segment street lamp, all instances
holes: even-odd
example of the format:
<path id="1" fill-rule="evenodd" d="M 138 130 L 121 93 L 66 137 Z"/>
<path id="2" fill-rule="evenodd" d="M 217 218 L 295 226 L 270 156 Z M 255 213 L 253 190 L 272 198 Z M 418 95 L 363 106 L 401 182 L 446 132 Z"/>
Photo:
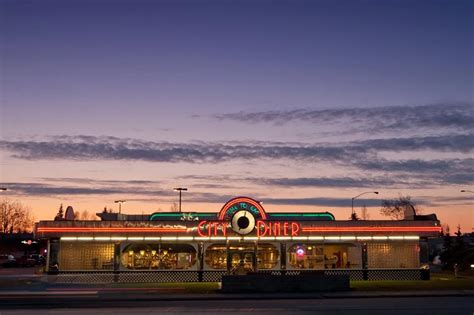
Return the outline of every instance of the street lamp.
<path id="1" fill-rule="evenodd" d="M 460 192 L 474 193 L 474 191 L 466 190 L 461 190 Z"/>
<path id="2" fill-rule="evenodd" d="M 179 192 L 179 212 L 181 213 L 182 196 L 182 191 L 187 191 L 188 189 L 184 187 L 180 187 L 172 189 Z"/>
<path id="3" fill-rule="evenodd" d="M 116 200 L 115 203 L 119 203 L 119 213 L 121 213 L 121 204 L 127 201 L 125 200 Z"/>
<path id="4" fill-rule="evenodd" d="M 380 193 L 377 191 L 371 192 L 373 191 L 367 191 L 369 192 L 364 192 L 352 198 L 352 215 L 354 215 L 354 200 L 359 197 L 365 194 L 371 193 L 378 194 Z"/>

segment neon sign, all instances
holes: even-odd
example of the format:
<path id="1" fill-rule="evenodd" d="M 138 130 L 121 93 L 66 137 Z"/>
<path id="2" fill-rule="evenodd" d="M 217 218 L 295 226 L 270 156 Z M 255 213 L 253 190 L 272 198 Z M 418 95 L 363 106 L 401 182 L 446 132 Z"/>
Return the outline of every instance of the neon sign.
<path id="1" fill-rule="evenodd" d="M 237 197 L 230 200 L 223 206 L 218 215 L 219 220 L 229 219 L 237 212 L 241 210 L 245 210 L 250 212 L 256 217 L 260 217 L 265 220 L 267 219 L 267 215 L 261 204 L 257 201 L 251 198 L 247 197 Z"/>
<path id="2" fill-rule="evenodd" d="M 272 236 L 298 236 L 301 230 L 300 224 L 296 222 L 289 222 L 285 221 L 279 222 L 266 222 L 260 220 L 256 222 L 255 226 L 257 237 Z M 202 221 L 198 224 L 197 231 L 198 235 L 202 237 L 221 236 L 227 236 L 227 229 L 232 226 L 228 222 L 218 221 Z"/>
<path id="3" fill-rule="evenodd" d="M 211 236 L 226 236 L 227 234 L 227 228 L 228 224 L 227 222 L 215 221 L 201 221 L 198 225 L 197 229 L 198 235 L 202 237 Z"/>
<path id="4" fill-rule="evenodd" d="M 257 237 L 268 236 L 298 236 L 301 229 L 300 224 L 296 222 L 266 222 L 259 220 L 256 225 L 257 229 Z"/>

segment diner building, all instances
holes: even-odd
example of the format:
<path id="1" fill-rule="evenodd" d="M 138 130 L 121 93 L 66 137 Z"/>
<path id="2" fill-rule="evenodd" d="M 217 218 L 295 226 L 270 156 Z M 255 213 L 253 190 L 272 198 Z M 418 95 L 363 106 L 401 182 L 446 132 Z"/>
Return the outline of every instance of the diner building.
<path id="1" fill-rule="evenodd" d="M 316 272 L 330 274 L 349 274 L 352 280 L 411 279 L 420 279 L 427 273 L 428 255 L 427 238 L 440 236 L 441 226 L 435 215 L 419 216 L 406 216 L 404 220 L 336 220 L 330 212 L 306 213 L 267 212 L 259 201 L 246 197 L 238 197 L 229 201 L 217 212 L 157 212 L 150 215 L 130 215 L 118 213 L 99 213 L 100 221 L 63 220 L 55 221 L 40 221 L 35 228 L 36 237 L 47 240 L 48 246 L 47 267 L 49 272 L 58 274 L 59 278 L 73 281 L 98 282 L 116 281 L 123 282 L 177 282 L 220 281 L 223 274 L 232 274 L 239 270 L 247 273 L 264 272 L 274 274 L 296 274 Z"/>

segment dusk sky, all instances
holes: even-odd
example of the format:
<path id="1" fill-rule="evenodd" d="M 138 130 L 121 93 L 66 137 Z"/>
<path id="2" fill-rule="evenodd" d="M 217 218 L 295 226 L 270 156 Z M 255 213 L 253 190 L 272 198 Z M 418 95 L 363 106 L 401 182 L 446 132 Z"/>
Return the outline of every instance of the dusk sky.
<path id="1" fill-rule="evenodd" d="M 32 209 L 36 219 L 53 219 L 61 203 L 78 211 L 100 212 L 105 206 L 118 210 L 114 200 L 127 199 L 121 210 L 127 213 L 151 213 L 158 210 L 168 211 L 178 195 L 171 188 L 182 185 L 190 190 L 183 195 L 183 211 L 217 211 L 230 198 L 244 195 L 262 201 L 266 211 L 330 211 L 340 220 L 349 219 L 352 197 L 366 191 L 379 191 L 356 200 L 356 211 L 366 204 L 372 219 L 379 219 L 380 200 L 395 198 L 400 194 L 410 195 L 426 214 L 434 212 L 453 231 L 458 223 L 466 233 L 474 227 L 474 193 L 460 193 L 462 189 L 474 191 L 473 1 L 142 1 L 82 0 L 40 1 L 0 0 L 1 59 L 0 158 L 0 185 L 7 187 L 6 198 L 20 201 Z"/>

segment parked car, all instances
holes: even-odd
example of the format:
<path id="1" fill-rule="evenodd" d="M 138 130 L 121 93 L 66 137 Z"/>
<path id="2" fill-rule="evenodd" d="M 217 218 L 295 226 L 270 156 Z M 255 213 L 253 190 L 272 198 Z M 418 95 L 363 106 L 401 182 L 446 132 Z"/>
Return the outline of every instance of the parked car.
<path id="1" fill-rule="evenodd" d="M 34 259 L 29 256 L 23 255 L 25 256 L 21 256 L 17 261 L 17 265 L 20 267 L 32 267 L 36 265 L 36 263 L 35 259 Z"/>
<path id="2" fill-rule="evenodd" d="M 15 267 L 16 265 L 16 260 L 14 256 L 12 255 L 7 254 L 4 254 L 0 255 L 0 266 L 5 267 Z"/>
<path id="3" fill-rule="evenodd" d="M 32 254 L 29 256 L 30 258 L 35 260 L 35 264 L 38 265 L 44 265 L 45 263 L 45 259 L 43 255 L 37 254 Z"/>

